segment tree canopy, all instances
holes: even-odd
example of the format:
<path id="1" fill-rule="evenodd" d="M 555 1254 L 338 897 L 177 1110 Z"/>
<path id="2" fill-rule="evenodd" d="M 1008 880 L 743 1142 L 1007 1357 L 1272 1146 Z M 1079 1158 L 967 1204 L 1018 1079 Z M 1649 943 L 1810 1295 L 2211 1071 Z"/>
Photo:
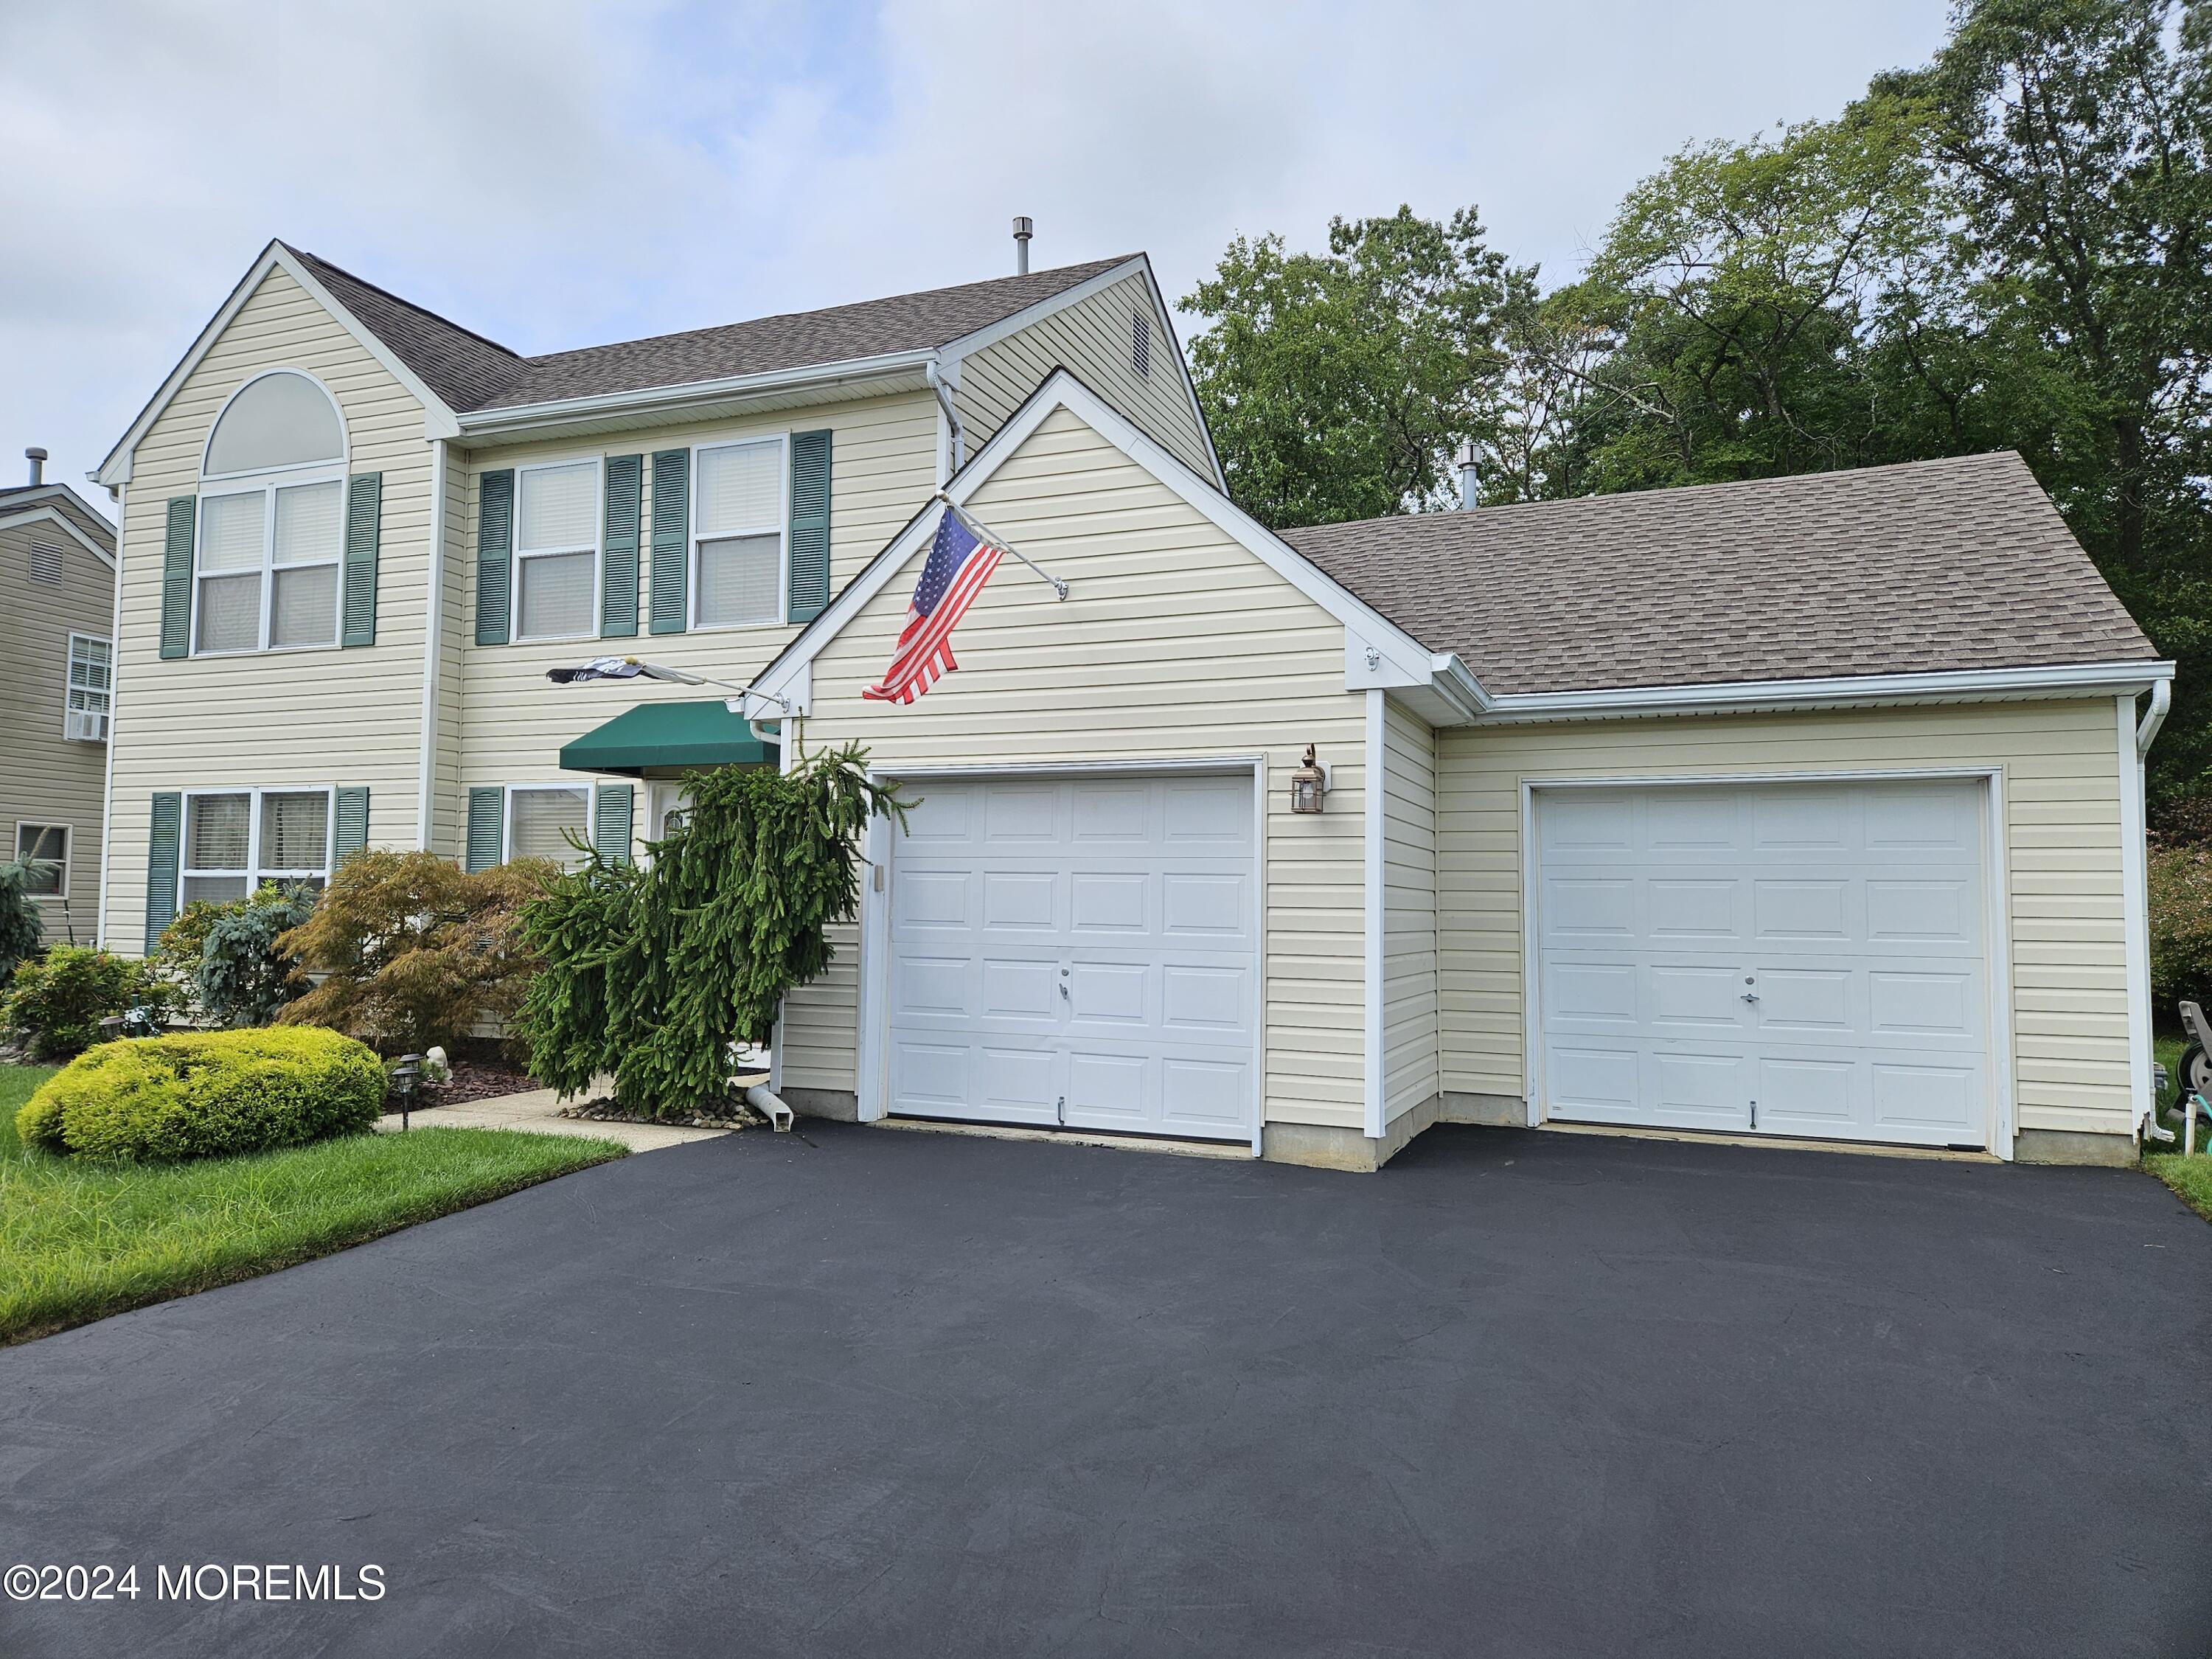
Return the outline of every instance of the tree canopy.
<path id="1" fill-rule="evenodd" d="M 1445 506 L 1453 450 L 1476 443 L 1485 501 L 1540 499 L 1829 470 L 2010 447 L 2020 450 L 2153 642 L 2181 665 L 2174 714 L 2152 760 L 2154 813 L 2212 786 L 2212 0 L 1962 0 L 1933 62 L 1881 76 L 1834 118 L 1686 148 L 1627 193 L 1584 271 L 1554 289 L 1491 246 L 1472 207 L 1440 223 L 1413 214 L 1331 223 L 1327 254 L 1293 253 L 1278 234 L 1237 240 L 1182 306 L 1208 320 L 1192 349 L 1202 399 L 1236 498 L 1270 525 L 1324 522 Z"/>

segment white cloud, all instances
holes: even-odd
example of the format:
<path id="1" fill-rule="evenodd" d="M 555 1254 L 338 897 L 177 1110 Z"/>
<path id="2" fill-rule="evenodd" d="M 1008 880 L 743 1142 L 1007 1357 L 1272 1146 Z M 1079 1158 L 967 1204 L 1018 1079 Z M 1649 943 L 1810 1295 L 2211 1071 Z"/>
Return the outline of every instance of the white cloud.
<path id="1" fill-rule="evenodd" d="M 125 3 L 13 12 L 1 76 L 0 444 L 52 447 L 54 475 L 75 480 L 96 463 L 266 240 L 280 234 L 523 350 L 550 349 L 992 275 L 1011 267 L 1008 216 L 1035 215 L 1040 264 L 1147 248 L 1172 295 L 1188 290 L 1234 233 L 1277 229 L 1310 246 L 1329 216 L 1480 204 L 1498 245 L 1560 273 L 1598 236 L 1623 189 L 1683 143 L 1832 112 L 1878 69 L 1923 60 L 1942 36 L 1940 0 L 1878 0 L 1854 9 L 1778 7 L 1770 0 L 1556 0 L 1549 5 L 1168 3 L 1060 8 L 994 0 L 888 0 L 874 12 L 556 0 L 386 0 L 374 7 Z"/>

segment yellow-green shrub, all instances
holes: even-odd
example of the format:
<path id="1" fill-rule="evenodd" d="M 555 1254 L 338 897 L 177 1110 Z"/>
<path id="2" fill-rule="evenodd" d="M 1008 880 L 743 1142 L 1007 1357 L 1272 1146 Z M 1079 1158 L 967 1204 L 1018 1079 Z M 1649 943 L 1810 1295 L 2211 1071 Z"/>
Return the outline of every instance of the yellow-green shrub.
<path id="1" fill-rule="evenodd" d="M 17 1115 L 17 1133 L 27 1146 L 101 1159 L 151 1162 L 234 1154 L 296 1145 L 368 1128 L 381 1113 L 386 1079 L 374 1052 L 353 1039 L 319 1028 L 274 1028 L 185 1034 L 109 1042 L 88 1050 L 40 1087 Z"/>

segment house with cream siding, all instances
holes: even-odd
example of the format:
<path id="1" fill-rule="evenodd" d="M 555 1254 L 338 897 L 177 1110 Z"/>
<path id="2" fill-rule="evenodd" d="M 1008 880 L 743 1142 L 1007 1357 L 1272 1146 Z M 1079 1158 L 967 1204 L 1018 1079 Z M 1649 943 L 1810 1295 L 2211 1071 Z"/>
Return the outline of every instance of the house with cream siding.
<path id="1" fill-rule="evenodd" d="M 34 860 L 31 878 L 47 941 L 89 945 L 94 937 L 102 846 L 102 808 L 110 714 L 115 574 L 113 526 L 72 489 L 44 479 L 45 451 L 33 448 L 27 483 L 0 489 L 0 656 L 9 666 L 0 696 L 0 833 L 8 837 L 0 858 Z"/>
<path id="2" fill-rule="evenodd" d="M 477 866 L 585 840 L 620 860 L 659 835 L 690 767 L 779 764 L 854 740 L 914 804 L 905 830 L 873 826 L 860 909 L 826 974 L 786 1000 L 772 1084 L 796 1109 L 859 1121 L 941 1120 L 1232 1146 L 1287 1162 L 1375 1170 L 1437 1121 L 1955 1150 L 2001 1158 L 2112 1162 L 2131 1157 L 2152 1105 L 2141 763 L 2167 706 L 2172 678 L 2015 455 L 1270 532 L 1231 502 L 1162 301 L 1142 256 L 609 346 L 526 358 L 280 243 L 259 259 L 97 475 L 124 502 L 105 939 L 145 949 L 179 904 L 273 876 L 319 880 L 354 846 L 421 847 Z M 871 700 L 948 502 L 1011 550 L 955 630 L 959 666 L 910 705 Z M 602 654 L 646 659 L 663 677 L 555 684 L 547 673 Z"/>

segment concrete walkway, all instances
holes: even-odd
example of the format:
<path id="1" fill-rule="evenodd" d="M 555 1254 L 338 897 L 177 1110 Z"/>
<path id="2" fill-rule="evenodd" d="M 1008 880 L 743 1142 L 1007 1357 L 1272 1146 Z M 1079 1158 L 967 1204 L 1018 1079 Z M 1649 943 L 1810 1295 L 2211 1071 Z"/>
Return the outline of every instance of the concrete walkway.
<path id="1" fill-rule="evenodd" d="M 554 1090 L 544 1089 L 459 1104 L 434 1107 L 413 1113 L 410 1121 L 415 1127 L 468 1127 L 507 1129 L 615 1140 L 635 1152 L 657 1150 L 720 1137 L 732 1132 L 712 1128 L 593 1121 L 557 1116 L 564 1099 Z M 380 1133 L 399 1133 L 402 1121 L 397 1114 L 385 1116 L 377 1126 Z"/>

